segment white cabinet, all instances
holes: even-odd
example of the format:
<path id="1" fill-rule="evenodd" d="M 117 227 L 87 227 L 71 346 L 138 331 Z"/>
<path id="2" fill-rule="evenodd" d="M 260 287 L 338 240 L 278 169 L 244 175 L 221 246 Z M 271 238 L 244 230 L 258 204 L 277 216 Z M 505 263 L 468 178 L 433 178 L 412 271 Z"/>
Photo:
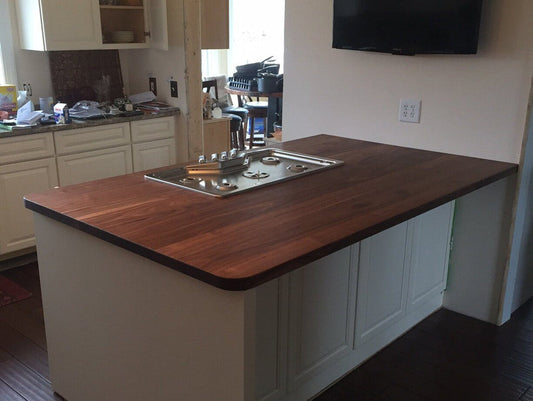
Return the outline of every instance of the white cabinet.
<path id="1" fill-rule="evenodd" d="M 132 172 L 132 160 L 131 149 L 129 145 L 117 147 L 63 156 L 59 156 L 57 160 L 60 186 L 62 186 L 85 182 L 98 179 L 127 174 Z"/>
<path id="2" fill-rule="evenodd" d="M 59 181 L 61 186 L 69 185 L 98 179 L 127 174 L 133 172 L 130 139 L 130 123 L 120 123 L 101 126 L 55 132 L 54 137 L 56 146 Z"/>
<path id="3" fill-rule="evenodd" d="M 454 202 L 450 202 L 414 218 L 411 222 L 411 227 L 413 239 L 413 245 L 411 249 L 411 262 L 409 282 L 408 304 L 407 308 L 409 312 L 424 304 L 434 296 L 443 292 L 446 284 L 451 228 L 453 218 Z"/>
<path id="4" fill-rule="evenodd" d="M 361 242 L 357 304 L 356 333 L 356 346 L 363 343 L 399 320 L 405 315 L 408 284 L 408 261 L 406 257 L 407 237 L 407 221 L 366 239 Z"/>
<path id="5" fill-rule="evenodd" d="M 39 50 L 43 51 L 56 50 L 77 50 L 96 49 L 100 48 L 102 43 L 99 17 L 98 0 L 17 0 L 17 12 L 20 42 L 21 48 L 29 50 Z"/>
<path id="6" fill-rule="evenodd" d="M 33 246 L 35 242 L 33 231 L 33 222 L 31 213 L 24 208 L 23 195 L 32 192 L 43 191 L 58 185 L 53 138 L 49 133 L 5 138 L 0 139 L 0 254 L 4 254 Z"/>
<path id="7" fill-rule="evenodd" d="M 3 254 L 34 246 L 35 242 L 32 213 L 24 208 L 23 197 L 26 193 L 44 191 L 58 185 L 55 158 L 50 158 L 28 161 L 0 166 L 0 254 Z"/>
<path id="8" fill-rule="evenodd" d="M 17 0 L 17 13 L 21 48 L 29 50 L 49 51 L 54 50 L 75 50 L 121 48 L 134 48 L 153 47 L 166 50 L 168 46 L 166 0 L 118 0 L 117 5 L 100 5 L 98 0 Z M 133 39 L 129 42 L 112 34 L 116 31 L 133 31 Z"/>
<path id="9" fill-rule="evenodd" d="M 115 5 L 100 5 L 99 10 L 99 18 L 101 25 L 101 31 L 103 48 L 137 48 L 150 47 L 162 50 L 168 50 L 167 12 L 166 4 L 166 0 L 117 0 Z M 133 31 L 133 39 L 130 43 L 125 43 L 117 36 L 120 31 Z"/>
<path id="10" fill-rule="evenodd" d="M 171 116 L 130 122 L 118 123 L 46 133 L 0 138 L 0 254 L 8 253 L 33 246 L 34 242 L 33 225 L 30 212 L 25 209 L 23 203 L 23 195 L 33 192 L 40 192 L 58 185 L 62 186 L 125 174 L 138 171 L 174 164 L 176 159 L 175 119 Z"/>
<path id="11" fill-rule="evenodd" d="M 289 289 L 289 391 L 298 387 L 316 375 L 324 371 L 328 366 L 351 352 L 353 347 L 353 333 L 355 310 L 356 273 L 358 244 L 336 252 L 291 273 L 289 277 L 290 282 Z"/>
<path id="12" fill-rule="evenodd" d="M 136 144 L 132 144 L 133 156 L 133 171 L 137 172 L 166 166 L 176 163 L 176 156 L 175 141 L 174 138 Z"/>
<path id="13" fill-rule="evenodd" d="M 287 347 L 288 288 L 288 275 L 264 284 L 256 289 L 256 336 L 255 349 L 256 367 L 255 371 L 256 401 L 272 401 L 280 399 L 287 391 L 287 383 L 286 379 L 287 371 L 286 361 Z"/>
<path id="14" fill-rule="evenodd" d="M 114 124 L 54 132 L 54 137 L 57 155 L 62 155 L 94 150 L 100 149 L 104 149 L 116 146 L 125 145 L 130 143 L 130 127 L 129 123 Z"/>
<path id="15" fill-rule="evenodd" d="M 166 117 L 157 119 L 137 121 L 131 123 L 131 129 L 133 157 L 133 168 L 135 172 L 140 171 L 167 166 L 176 163 L 176 155 L 175 126 L 173 117 Z"/>
<path id="16" fill-rule="evenodd" d="M 454 206 L 451 202 L 404 222 L 292 272 L 273 283 L 257 288 L 256 383 L 256 401 L 263 401 L 309 399 L 319 391 L 351 370 L 440 307 L 446 280 L 451 227 Z"/>

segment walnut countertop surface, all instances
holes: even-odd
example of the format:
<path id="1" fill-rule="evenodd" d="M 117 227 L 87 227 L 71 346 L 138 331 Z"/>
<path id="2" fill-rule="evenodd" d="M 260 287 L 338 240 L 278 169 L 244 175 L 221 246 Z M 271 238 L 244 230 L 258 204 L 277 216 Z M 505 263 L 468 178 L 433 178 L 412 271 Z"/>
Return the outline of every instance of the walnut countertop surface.
<path id="1" fill-rule="evenodd" d="M 296 179 L 221 199 L 145 179 L 142 172 L 60 188 L 25 196 L 25 207 L 225 290 L 245 290 L 266 282 L 317 259 L 488 184 L 516 172 L 518 166 L 513 164 L 374 143 L 325 135 L 320 135 L 279 144 L 282 149 L 343 160 L 345 165 Z"/>

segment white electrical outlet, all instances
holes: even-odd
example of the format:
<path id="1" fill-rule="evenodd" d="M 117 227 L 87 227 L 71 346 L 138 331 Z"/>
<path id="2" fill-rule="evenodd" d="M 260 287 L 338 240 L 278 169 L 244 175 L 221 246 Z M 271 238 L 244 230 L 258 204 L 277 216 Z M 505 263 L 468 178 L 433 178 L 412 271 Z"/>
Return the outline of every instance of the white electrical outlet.
<path id="1" fill-rule="evenodd" d="M 415 99 L 401 99 L 400 101 L 399 116 L 399 120 L 405 122 L 420 123 L 420 112 L 421 100 Z"/>

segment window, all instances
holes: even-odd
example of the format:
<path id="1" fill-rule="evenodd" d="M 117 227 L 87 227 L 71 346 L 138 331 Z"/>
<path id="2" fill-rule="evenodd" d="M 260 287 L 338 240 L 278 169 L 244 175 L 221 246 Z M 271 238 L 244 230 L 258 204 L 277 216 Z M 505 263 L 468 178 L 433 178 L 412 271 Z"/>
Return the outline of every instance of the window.
<path id="1" fill-rule="evenodd" d="M 266 2 L 262 0 L 229 0 L 230 29 L 230 50 L 202 50 L 202 76 L 211 76 L 222 75 L 231 76 L 234 72 L 237 65 L 262 61 L 271 55 L 281 67 L 280 74 L 283 67 L 285 0 L 270 0 Z"/>
<path id="2" fill-rule="evenodd" d="M 276 62 L 283 66 L 285 0 L 270 0 L 266 2 L 262 0 L 230 0 L 230 49 L 228 53 L 228 69 L 231 75 L 235 70 L 235 66 L 264 60 L 272 55 Z"/>

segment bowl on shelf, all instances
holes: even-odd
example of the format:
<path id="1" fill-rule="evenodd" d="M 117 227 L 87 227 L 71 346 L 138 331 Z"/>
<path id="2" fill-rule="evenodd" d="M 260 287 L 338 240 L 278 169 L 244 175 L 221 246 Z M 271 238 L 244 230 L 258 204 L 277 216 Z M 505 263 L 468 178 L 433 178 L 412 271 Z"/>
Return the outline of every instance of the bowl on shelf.
<path id="1" fill-rule="evenodd" d="M 111 38 L 112 42 L 117 43 L 130 43 L 134 41 L 134 32 L 132 31 L 112 31 L 111 34 Z"/>

